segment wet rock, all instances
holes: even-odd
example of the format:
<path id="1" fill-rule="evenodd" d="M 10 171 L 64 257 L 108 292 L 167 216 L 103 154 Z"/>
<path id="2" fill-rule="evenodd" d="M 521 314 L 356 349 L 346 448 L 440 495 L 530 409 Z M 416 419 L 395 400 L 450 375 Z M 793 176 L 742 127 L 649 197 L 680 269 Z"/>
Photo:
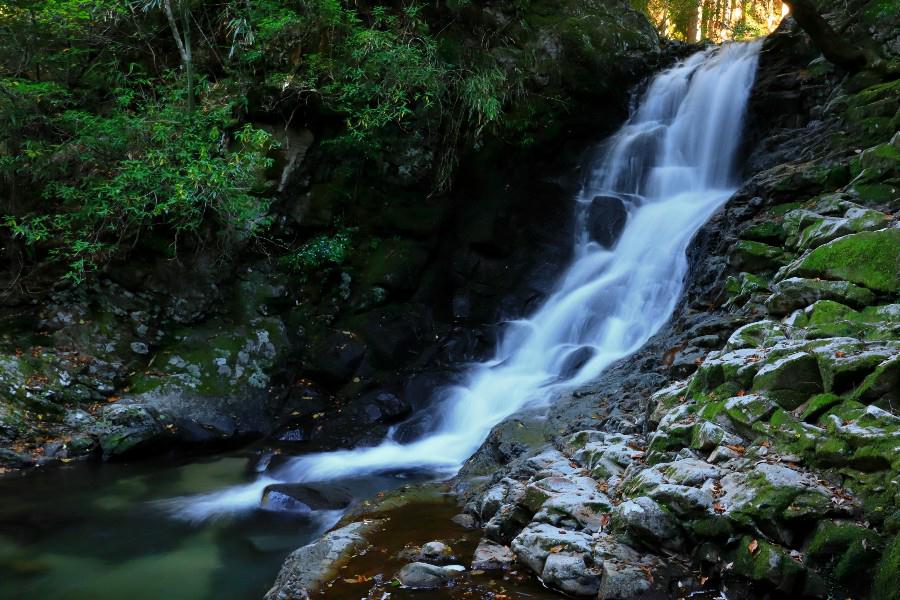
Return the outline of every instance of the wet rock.
<path id="1" fill-rule="evenodd" d="M 599 480 L 606 479 L 614 475 L 619 475 L 636 460 L 642 457 L 642 453 L 634 448 L 640 447 L 639 441 L 632 436 L 620 434 L 605 434 L 597 432 L 600 436 L 594 441 L 588 441 L 573 454 L 572 458 L 577 463 L 590 471 L 592 477 Z"/>
<path id="2" fill-rule="evenodd" d="M 772 287 L 773 294 L 766 302 L 766 308 L 772 315 L 783 316 L 795 310 L 803 308 L 821 299 L 831 300 L 855 307 L 864 307 L 874 303 L 875 296 L 870 290 L 846 281 L 832 281 L 816 279 L 806 279 L 798 277 L 792 277 L 781 281 Z"/>
<path id="3" fill-rule="evenodd" d="M 536 573 L 541 574 L 548 556 L 552 549 L 554 553 L 564 552 L 568 554 L 589 554 L 593 543 L 589 534 L 566 530 L 550 525 L 542 523 L 531 523 L 512 541 L 511 548 L 518 561 L 527 566 Z"/>
<path id="4" fill-rule="evenodd" d="M 332 382 L 341 383 L 350 379 L 361 362 L 366 351 L 366 347 L 362 340 L 357 335 L 350 332 L 338 331 L 326 336 L 316 343 L 312 351 L 311 372 Z"/>
<path id="5" fill-rule="evenodd" d="M 611 248 L 619 238 L 628 218 L 628 212 L 624 202 L 620 198 L 609 196 L 598 196 L 593 199 L 586 216 L 586 228 L 591 238 L 604 247 Z"/>
<path id="6" fill-rule="evenodd" d="M 459 571 L 451 568 L 438 566 L 420 562 L 416 562 L 405 565 L 396 575 L 396 577 L 404 586 L 416 589 L 430 589 L 442 587 L 448 584 L 454 577 L 458 576 Z"/>
<path id="7" fill-rule="evenodd" d="M 508 477 L 501 480 L 499 483 L 492 486 L 482 494 L 478 509 L 478 513 L 482 521 L 490 520 L 500 509 L 503 504 L 516 504 L 521 501 L 525 493 L 525 487 L 522 483 Z"/>
<path id="8" fill-rule="evenodd" d="M 738 270 L 757 273 L 775 270 L 788 262 L 788 258 L 783 249 L 758 242 L 739 240 L 730 254 L 729 259 L 731 266 Z"/>
<path id="9" fill-rule="evenodd" d="M 308 597 L 309 592 L 317 592 L 324 584 L 338 573 L 340 566 L 346 563 L 354 553 L 368 546 L 366 536 L 381 527 L 382 521 L 367 521 L 354 523 L 329 533 L 318 540 L 291 553 L 284 562 L 273 586 L 265 595 L 265 600 L 291 600 Z"/>
<path id="10" fill-rule="evenodd" d="M 702 421 L 694 427 L 690 444 L 690 447 L 694 449 L 708 452 L 721 445 L 734 445 L 742 443 L 742 438 L 736 435 L 720 426 L 708 421 Z"/>
<path id="11" fill-rule="evenodd" d="M 753 391 L 764 391 L 781 406 L 789 410 L 796 408 L 810 396 L 823 390 L 821 376 L 816 358 L 812 354 L 802 352 L 789 355 L 766 364 L 758 371 L 753 380 Z"/>
<path id="12" fill-rule="evenodd" d="M 614 531 L 626 533 L 631 538 L 641 542 L 651 548 L 663 547 L 673 549 L 679 548 L 683 542 L 682 534 L 676 520 L 655 501 L 647 497 L 639 497 L 622 503 L 613 510 L 611 523 Z"/>
<path id="13" fill-rule="evenodd" d="M 115 459 L 150 453 L 159 448 L 172 436 L 169 432 L 145 407 L 125 404 L 114 404 L 103 408 L 100 414 L 100 419 L 92 426 L 92 433 L 98 437 L 101 448 L 105 457 Z"/>
<path id="14" fill-rule="evenodd" d="M 515 558 L 511 549 L 507 546 L 501 545 L 486 539 L 482 539 L 475 550 L 471 566 L 471 570 L 492 571 L 508 570 L 514 562 Z"/>
<path id="15" fill-rule="evenodd" d="M 587 477 L 566 478 L 562 477 L 548 477 L 529 484 L 521 501 L 524 506 L 536 513 L 534 519 L 538 521 L 592 531 L 599 531 L 602 514 L 611 510 L 612 502 L 600 489 L 596 481 Z"/>
<path id="16" fill-rule="evenodd" d="M 671 462 L 657 465 L 656 468 L 661 470 L 668 480 L 680 485 L 693 486 L 699 485 L 711 479 L 717 479 L 723 474 L 721 469 L 704 461 L 693 458 L 687 458 Z"/>
<path id="17" fill-rule="evenodd" d="M 549 586 L 577 597 L 596 597 L 601 585 L 601 569 L 596 566 L 588 555 L 558 552 L 550 554 L 546 560 L 540 578 Z"/>
<path id="18" fill-rule="evenodd" d="M 443 542 L 439 541 L 431 541 L 422 545 L 419 554 L 420 560 L 435 563 L 437 563 L 451 560 L 453 557 L 453 552 L 452 548 Z"/>
<path id="19" fill-rule="evenodd" d="M 466 529 L 474 529 L 478 527 L 478 522 L 476 518 L 468 514 L 463 513 L 454 516 L 451 520 L 454 523 Z"/>
<path id="20" fill-rule="evenodd" d="M 484 528 L 487 537 L 496 542 L 503 544 L 509 544 L 522 530 L 531 520 L 533 514 L 525 508 L 517 504 L 506 503 L 501 505 L 494 515 L 485 523 Z"/>
<path id="21" fill-rule="evenodd" d="M 262 495 L 262 505 L 273 509 L 298 510 L 305 512 L 311 510 L 340 510 L 348 507 L 353 500 L 353 494 L 350 489 L 337 483 L 312 483 L 310 484 L 273 484 L 266 487 Z"/>

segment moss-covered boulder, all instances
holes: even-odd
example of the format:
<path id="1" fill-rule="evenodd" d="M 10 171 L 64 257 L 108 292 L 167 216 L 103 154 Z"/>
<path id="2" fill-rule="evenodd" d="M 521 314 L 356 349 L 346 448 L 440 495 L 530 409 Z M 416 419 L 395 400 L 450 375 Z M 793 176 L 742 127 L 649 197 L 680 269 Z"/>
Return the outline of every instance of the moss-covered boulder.
<path id="1" fill-rule="evenodd" d="M 797 407 L 813 394 L 823 391 L 822 380 L 819 370 L 818 363 L 814 355 L 804 352 L 797 352 L 767 363 L 758 371 L 753 381 L 753 391 L 766 391 L 768 395 L 784 408 L 791 410 Z"/>
<path id="2" fill-rule="evenodd" d="M 752 348 L 760 348 L 773 345 L 779 341 L 786 338 L 786 332 L 784 327 L 780 323 L 770 320 L 764 320 L 748 324 L 741 327 L 734 331 L 728 339 L 725 348 L 728 351 Z"/>
<path id="3" fill-rule="evenodd" d="M 900 599 L 900 586 L 898 586 L 898 577 L 900 577 L 900 535 L 897 535 L 887 547 L 877 567 L 877 571 L 874 586 L 874 596 L 876 600 L 896 600 Z"/>
<path id="4" fill-rule="evenodd" d="M 788 319 L 796 334 L 800 334 L 807 339 L 813 339 L 843 337 L 852 337 L 871 341 L 896 339 L 900 333 L 900 305 L 868 306 L 860 311 L 856 311 L 846 305 L 829 300 L 820 300 L 802 311 L 793 313 Z"/>
<path id="5" fill-rule="evenodd" d="M 853 398 L 867 404 L 874 404 L 897 411 L 900 406 L 900 355 L 896 355 L 878 364 L 873 370 L 860 384 L 854 391 Z"/>
<path id="6" fill-rule="evenodd" d="M 851 584 L 855 578 L 864 577 L 871 573 L 878 558 L 881 541 L 877 533 L 857 523 L 846 521 L 823 520 L 819 524 L 808 542 L 807 553 L 810 558 L 825 565 L 827 570 L 839 581 Z"/>
<path id="7" fill-rule="evenodd" d="M 771 585 L 780 592 L 787 593 L 798 591 L 802 588 L 804 581 L 805 568 L 800 561 L 793 558 L 788 551 L 769 542 L 748 536 L 744 536 L 738 543 L 733 566 L 735 573 L 750 580 Z"/>
<path id="8" fill-rule="evenodd" d="M 863 232 L 842 237 L 821 246 L 800 258 L 786 269 L 788 275 L 836 280 L 843 280 L 863 286 L 877 292 L 896 293 L 900 292 L 900 229 L 893 228 L 870 232 Z"/>
<path id="9" fill-rule="evenodd" d="M 881 364 L 891 358 L 900 355 L 900 344 L 895 345 L 890 343 L 871 343 L 854 344 L 850 343 L 844 338 L 840 338 L 834 343 L 827 343 L 826 339 L 810 347 L 819 364 L 824 391 L 842 393 L 850 391 Z"/>
<path id="10" fill-rule="evenodd" d="M 782 248 L 758 242 L 746 240 L 739 240 L 732 249 L 729 258 L 730 264 L 736 269 L 757 273 L 775 270 L 789 261 L 789 257 Z"/>
<path id="11" fill-rule="evenodd" d="M 819 300 L 826 299 L 835 301 L 850 306 L 858 308 L 865 307 L 875 302 L 875 295 L 870 290 L 846 281 L 834 281 L 791 277 L 778 282 L 771 288 L 773 293 L 766 302 L 766 307 L 770 314 L 781 316 L 786 315 L 793 311 L 807 306 Z"/>

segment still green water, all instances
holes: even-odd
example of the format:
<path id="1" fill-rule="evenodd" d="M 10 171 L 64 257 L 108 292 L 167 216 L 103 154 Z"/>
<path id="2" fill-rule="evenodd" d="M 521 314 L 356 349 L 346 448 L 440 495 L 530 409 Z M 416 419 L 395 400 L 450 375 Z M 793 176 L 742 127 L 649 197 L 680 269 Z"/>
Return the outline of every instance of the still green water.
<path id="1" fill-rule="evenodd" d="M 131 464 L 73 464 L 0 479 L 0 598 L 7 600 L 104 600 L 108 599 L 151 600 L 259 599 L 271 585 L 286 554 L 319 534 L 329 523 L 317 523 L 301 515 L 258 511 L 241 518 L 194 525 L 171 518 L 155 501 L 216 490 L 255 479 L 253 468 L 259 457 L 250 451 L 180 463 L 164 462 Z"/>

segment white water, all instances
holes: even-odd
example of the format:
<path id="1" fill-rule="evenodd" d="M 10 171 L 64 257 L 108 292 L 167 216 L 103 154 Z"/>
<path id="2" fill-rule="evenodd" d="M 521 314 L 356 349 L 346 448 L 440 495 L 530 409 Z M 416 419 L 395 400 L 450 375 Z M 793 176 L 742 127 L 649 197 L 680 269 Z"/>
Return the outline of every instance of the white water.
<path id="1" fill-rule="evenodd" d="M 305 482 L 331 480 L 393 470 L 424 469 L 451 477 L 479 447 L 494 426 L 518 411 L 551 402 L 560 392 L 596 379 L 609 364 L 638 350 L 671 316 L 682 291 L 687 268 L 686 250 L 695 233 L 735 191 L 734 163 L 761 42 L 731 44 L 694 55 L 653 79 L 632 117 L 609 142 L 602 159 L 598 160 L 577 200 L 578 212 L 573 262 L 543 306 L 529 318 L 512 323 L 500 341 L 494 359 L 472 367 L 463 385 L 441 391 L 440 400 L 432 407 L 441 417 L 433 430 L 414 442 L 400 443 L 389 437 L 377 446 L 297 457 L 254 484 L 180 502 L 181 516 L 194 520 L 258 507 L 262 488 L 274 481 Z M 587 209 L 596 196 L 625 200 L 629 219 L 613 248 L 607 250 L 590 239 L 584 225 Z M 564 380 L 567 357 L 585 347 L 594 354 Z"/>

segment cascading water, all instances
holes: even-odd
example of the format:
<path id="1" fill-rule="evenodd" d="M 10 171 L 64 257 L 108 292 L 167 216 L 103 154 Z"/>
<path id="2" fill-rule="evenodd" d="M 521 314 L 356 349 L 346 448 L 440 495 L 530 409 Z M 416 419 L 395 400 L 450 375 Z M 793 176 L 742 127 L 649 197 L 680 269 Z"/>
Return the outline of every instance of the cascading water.
<path id="1" fill-rule="evenodd" d="M 517 411 L 552 401 L 560 392 L 596 379 L 609 364 L 638 350 L 671 316 L 682 290 L 687 269 L 686 250 L 695 233 L 735 191 L 734 163 L 742 129 L 745 107 L 754 78 L 760 42 L 729 44 L 694 55 L 653 79 L 632 117 L 609 142 L 602 159 L 597 161 L 578 198 L 574 259 L 543 306 L 529 318 L 511 323 L 491 360 L 472 367 L 462 385 L 442 390 L 432 409 L 440 416 L 432 430 L 414 441 L 402 443 L 390 436 L 377 446 L 303 456 L 291 460 L 252 485 L 179 501 L 179 514 L 191 520 L 258 507 L 264 486 L 274 482 L 313 482 L 355 477 L 379 472 L 421 469 L 440 475 L 452 476 L 479 447 L 494 426 Z M 608 249 L 590 237 L 589 212 L 604 209 L 605 202 L 628 215 L 616 244 Z"/>

